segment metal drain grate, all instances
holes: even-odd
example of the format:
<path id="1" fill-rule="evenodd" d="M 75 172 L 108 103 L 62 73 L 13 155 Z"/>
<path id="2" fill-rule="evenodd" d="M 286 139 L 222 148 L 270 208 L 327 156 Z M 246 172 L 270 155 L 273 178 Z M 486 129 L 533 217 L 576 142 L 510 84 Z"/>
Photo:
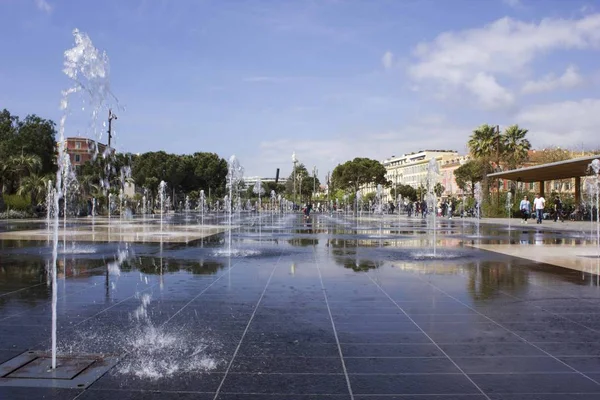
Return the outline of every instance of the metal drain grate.
<path id="1" fill-rule="evenodd" d="M 85 354 L 57 357 L 57 369 L 51 370 L 51 356 L 45 352 L 35 351 L 28 351 L 0 365 L 0 386 L 39 387 L 70 388 L 86 388 L 98 379 L 118 362 L 118 357 Z"/>

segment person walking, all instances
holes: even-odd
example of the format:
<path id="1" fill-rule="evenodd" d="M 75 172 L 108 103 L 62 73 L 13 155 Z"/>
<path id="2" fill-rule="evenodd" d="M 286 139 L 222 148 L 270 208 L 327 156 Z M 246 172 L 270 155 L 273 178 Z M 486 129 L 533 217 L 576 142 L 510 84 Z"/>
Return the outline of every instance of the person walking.
<path id="1" fill-rule="evenodd" d="M 528 201 L 528 196 L 523 196 L 525 197 L 521 200 L 519 208 L 520 208 L 522 215 L 522 219 L 521 223 L 527 224 L 527 221 L 530 215 L 531 211 L 531 204 L 529 200 Z"/>
<path id="2" fill-rule="evenodd" d="M 542 224 L 543 214 L 543 213 L 545 206 L 545 199 L 538 192 L 534 201 L 534 207 L 536 214 L 537 220 L 537 224 Z"/>
<path id="3" fill-rule="evenodd" d="M 564 223 L 564 219 L 562 216 L 562 203 L 559 196 L 557 195 L 554 200 L 554 222 L 558 222 L 556 221 L 559 220 Z"/>

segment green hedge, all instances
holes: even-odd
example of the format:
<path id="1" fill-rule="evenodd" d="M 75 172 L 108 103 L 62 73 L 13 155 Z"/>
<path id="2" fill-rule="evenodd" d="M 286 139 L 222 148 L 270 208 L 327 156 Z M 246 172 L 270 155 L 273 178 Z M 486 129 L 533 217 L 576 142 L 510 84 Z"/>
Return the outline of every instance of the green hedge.
<path id="1" fill-rule="evenodd" d="M 3 194 L 3 198 L 7 209 L 10 210 L 25 211 L 29 211 L 31 208 L 31 199 L 29 195 L 24 196 L 20 196 L 16 194 L 12 195 L 7 194 Z"/>

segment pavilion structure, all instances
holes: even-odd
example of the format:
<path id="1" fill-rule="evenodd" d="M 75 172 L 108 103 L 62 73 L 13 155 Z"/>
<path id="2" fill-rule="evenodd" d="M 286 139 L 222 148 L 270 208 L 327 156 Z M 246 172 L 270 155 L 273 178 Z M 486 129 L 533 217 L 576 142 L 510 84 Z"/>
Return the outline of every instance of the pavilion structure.
<path id="1" fill-rule="evenodd" d="M 581 177 L 590 175 L 589 166 L 592 161 L 600 157 L 599 155 L 594 155 L 545 164 L 489 174 L 487 178 L 496 179 L 503 179 L 517 182 L 538 183 L 539 191 L 543 197 L 545 193 L 545 182 L 550 181 L 566 179 L 575 179 L 575 198 L 578 203 L 581 198 Z"/>

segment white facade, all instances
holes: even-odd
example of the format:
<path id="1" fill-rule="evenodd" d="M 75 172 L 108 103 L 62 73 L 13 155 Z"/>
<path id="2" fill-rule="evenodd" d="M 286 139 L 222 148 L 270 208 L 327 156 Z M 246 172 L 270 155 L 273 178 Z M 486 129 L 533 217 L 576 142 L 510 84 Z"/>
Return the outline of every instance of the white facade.
<path id="1" fill-rule="evenodd" d="M 459 157 L 457 151 L 437 150 L 425 150 L 405 155 L 384 160 L 382 163 L 386 170 L 386 178 L 392 183 L 392 187 L 402 184 L 411 186 L 416 189 L 421 185 L 425 185 L 429 163 L 432 158 L 435 158 L 440 169 L 445 161 Z M 388 197 L 390 194 L 390 187 L 386 190 Z"/>

